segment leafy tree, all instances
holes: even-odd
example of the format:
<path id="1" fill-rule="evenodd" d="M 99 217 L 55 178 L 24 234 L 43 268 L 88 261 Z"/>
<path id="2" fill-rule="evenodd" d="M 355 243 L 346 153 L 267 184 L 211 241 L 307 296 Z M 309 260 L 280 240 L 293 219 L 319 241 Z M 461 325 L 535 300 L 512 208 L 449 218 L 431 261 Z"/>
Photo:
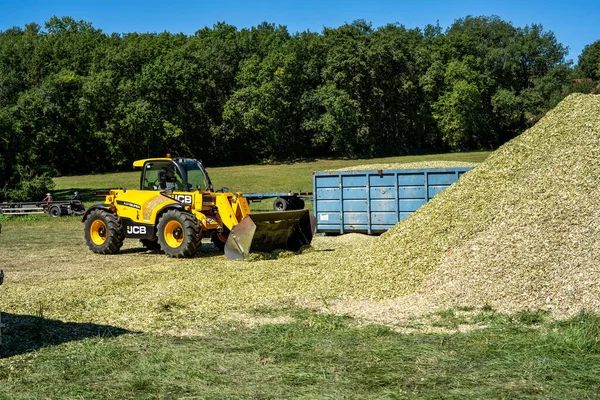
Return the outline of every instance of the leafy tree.
<path id="1" fill-rule="evenodd" d="M 516 28 L 497 17 L 469 17 L 457 20 L 448 30 L 446 35 L 437 37 L 432 43 L 431 50 L 438 53 L 421 83 L 430 97 L 438 93 L 433 112 L 444 142 L 452 149 L 493 148 L 512 138 L 538 119 L 560 99 L 563 87 L 568 79 L 568 65 L 564 60 L 567 49 L 556 42 L 555 36 L 538 25 Z"/>
<path id="2" fill-rule="evenodd" d="M 584 77 L 589 78 L 595 80 L 600 80 L 600 40 L 598 40 L 593 43 L 585 46 L 578 60 L 578 65 L 580 69 L 583 73 Z"/>
<path id="3" fill-rule="evenodd" d="M 462 150 L 480 146 L 486 138 L 482 137 L 486 121 L 486 112 L 485 107 L 481 100 L 485 85 L 484 78 L 476 72 L 471 64 L 476 62 L 473 57 L 460 62 L 456 61 L 450 63 L 446 68 L 445 79 L 447 89 L 433 106 L 434 110 L 434 116 L 443 135 L 442 140 L 454 149 Z"/>
<path id="4" fill-rule="evenodd" d="M 305 127 L 317 132 L 313 139 L 314 146 L 323 146 L 335 154 L 353 158 L 356 154 L 361 131 L 360 116 L 360 106 L 357 101 L 353 99 L 351 95 L 342 89 L 338 89 L 331 83 L 315 90 L 304 99 L 304 103 L 313 108 L 323 109 L 319 114 L 313 116 L 313 119 L 304 122 Z"/>
<path id="5" fill-rule="evenodd" d="M 44 194 L 53 189 L 55 185 L 50 176 L 46 174 L 36 175 L 35 173 L 30 167 L 18 165 L 16 168 L 16 173 L 15 180 L 20 183 L 17 185 L 11 186 L 9 181 L 0 191 L 1 196 L 9 201 L 30 201 L 41 200 L 44 198 Z"/>
<path id="6" fill-rule="evenodd" d="M 265 22 L 241 31 L 223 22 L 199 30 L 193 35 L 162 33 L 105 34 L 88 22 L 66 17 L 53 17 L 42 26 L 34 23 L 0 32 L 0 189 L 0 196 L 33 196 L 32 181 L 46 176 L 130 169 L 131 160 L 170 153 L 201 158 L 210 165 L 336 156 L 351 157 L 388 156 L 413 152 L 494 148 L 522 132 L 572 90 L 592 91 L 595 83 L 585 88 L 570 84 L 574 73 L 598 79 L 599 41 L 586 47 L 575 70 L 564 60 L 566 50 L 549 31 L 538 25 L 517 27 L 495 16 L 467 17 L 456 20 L 447 30 L 432 24 L 421 30 L 390 24 L 377 28 L 362 20 L 318 32 L 289 33 L 286 27 Z"/>
<path id="7" fill-rule="evenodd" d="M 308 36 L 301 36 L 290 40 L 277 51 L 273 51 L 262 60 L 257 54 L 246 60 L 239 72 L 237 81 L 240 88 L 234 92 L 224 107 L 224 121 L 231 127 L 229 137 L 236 140 L 247 140 L 247 149 L 250 153 L 246 155 L 247 159 L 276 160 L 297 159 L 309 154 L 311 145 L 310 134 L 303 129 L 301 110 L 298 106 L 302 100 L 303 92 L 316 86 L 319 77 L 305 65 L 313 60 L 305 58 L 306 54 L 300 53 L 300 48 L 310 42 L 305 40 Z"/>

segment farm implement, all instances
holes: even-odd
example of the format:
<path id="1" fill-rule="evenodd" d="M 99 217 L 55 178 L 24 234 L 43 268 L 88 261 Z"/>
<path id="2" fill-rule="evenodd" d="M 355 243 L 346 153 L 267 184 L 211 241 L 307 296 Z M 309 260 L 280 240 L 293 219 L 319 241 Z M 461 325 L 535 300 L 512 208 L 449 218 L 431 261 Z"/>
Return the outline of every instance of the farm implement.
<path id="1" fill-rule="evenodd" d="M 85 209 L 83 203 L 78 200 L 60 200 L 58 201 L 21 202 L 4 203 L 0 203 L 0 214 L 17 216 L 18 215 L 26 215 L 47 213 L 53 217 L 59 217 L 69 215 L 79 216 L 85 214 Z"/>

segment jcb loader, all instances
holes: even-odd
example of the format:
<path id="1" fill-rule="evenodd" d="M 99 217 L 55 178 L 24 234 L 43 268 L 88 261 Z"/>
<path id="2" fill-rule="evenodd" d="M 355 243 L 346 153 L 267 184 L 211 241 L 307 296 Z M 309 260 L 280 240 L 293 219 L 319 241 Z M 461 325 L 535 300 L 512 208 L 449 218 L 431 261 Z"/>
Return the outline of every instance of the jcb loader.
<path id="1" fill-rule="evenodd" d="M 146 248 L 161 250 L 171 257 L 190 257 L 197 251 L 203 238 L 210 238 L 216 247 L 223 250 L 228 259 L 247 258 L 251 252 L 268 252 L 278 249 L 297 250 L 311 242 L 315 226 L 315 220 L 308 210 L 260 213 L 251 214 L 247 199 L 240 193 L 233 193 L 225 188 L 215 191 L 208 175 L 201 162 L 195 159 L 166 157 L 134 161 L 134 167 L 142 168 L 139 190 L 114 189 L 97 192 L 105 196 L 105 202 L 89 208 L 83 218 L 85 239 L 90 249 L 95 253 L 106 254 L 118 253 L 125 238 L 138 238 Z"/>

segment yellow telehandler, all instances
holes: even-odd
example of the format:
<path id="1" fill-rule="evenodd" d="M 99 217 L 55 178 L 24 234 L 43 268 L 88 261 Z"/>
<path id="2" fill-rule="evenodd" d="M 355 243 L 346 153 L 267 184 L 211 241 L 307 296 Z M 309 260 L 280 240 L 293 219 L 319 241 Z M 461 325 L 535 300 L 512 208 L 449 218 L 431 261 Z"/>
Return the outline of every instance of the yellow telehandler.
<path id="1" fill-rule="evenodd" d="M 199 248 L 203 238 L 210 238 L 216 247 L 223 250 L 228 259 L 247 258 L 251 252 L 270 252 L 277 249 L 296 251 L 311 242 L 315 226 L 315 218 L 307 209 L 291 211 L 259 213 L 251 214 L 247 199 L 240 193 L 232 193 L 226 188 L 215 191 L 201 161 L 189 158 L 154 158 L 135 161 L 132 165 L 141 169 L 140 190 L 115 189 L 98 191 L 98 195 L 105 195 L 105 202 L 90 207 L 83 217 L 85 239 L 90 249 L 95 253 L 106 254 L 118 253 L 125 238 L 138 238 L 146 248 L 159 249 L 171 257 L 191 257 Z"/>

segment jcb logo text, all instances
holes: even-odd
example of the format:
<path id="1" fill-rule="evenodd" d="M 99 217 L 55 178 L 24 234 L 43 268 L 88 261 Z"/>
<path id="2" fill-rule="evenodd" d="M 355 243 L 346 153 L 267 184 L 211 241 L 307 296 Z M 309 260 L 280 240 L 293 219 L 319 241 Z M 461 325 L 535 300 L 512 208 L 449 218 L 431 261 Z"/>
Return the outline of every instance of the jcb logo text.
<path id="1" fill-rule="evenodd" d="M 175 195 L 174 198 L 179 201 L 183 203 L 190 204 L 192 203 L 192 196 L 188 195 Z"/>
<path id="2" fill-rule="evenodd" d="M 128 226 L 127 229 L 127 233 L 129 234 L 138 235 L 142 235 L 147 233 L 146 228 L 145 226 Z"/>

